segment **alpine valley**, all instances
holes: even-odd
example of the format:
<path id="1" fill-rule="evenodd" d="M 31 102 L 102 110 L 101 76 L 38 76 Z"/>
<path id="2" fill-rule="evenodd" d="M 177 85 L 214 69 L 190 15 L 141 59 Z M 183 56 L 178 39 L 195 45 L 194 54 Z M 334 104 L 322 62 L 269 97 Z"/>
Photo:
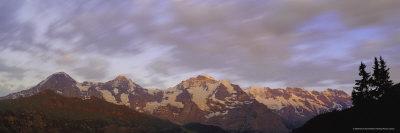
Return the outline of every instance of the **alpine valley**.
<path id="1" fill-rule="evenodd" d="M 315 116 L 324 112 L 335 110 L 342 110 L 351 107 L 351 97 L 343 91 L 330 89 L 321 92 L 317 91 L 310 91 L 300 88 L 273 89 L 266 87 L 255 87 L 243 88 L 234 84 L 227 80 L 218 80 L 209 76 L 201 75 L 187 79 L 172 87 L 165 89 L 146 89 L 135 83 L 130 79 L 124 76 L 118 76 L 114 79 L 104 83 L 98 82 L 78 82 L 62 71 L 50 76 L 35 86 L 26 90 L 10 94 L 0 98 L 2 103 L 1 106 L 3 113 L 10 115 L 7 110 L 15 109 L 10 103 L 17 104 L 20 109 L 24 105 L 31 106 L 28 101 L 46 101 L 45 97 L 53 97 L 47 100 L 54 100 L 46 105 L 39 105 L 34 107 L 40 107 L 42 111 L 39 116 L 46 115 L 46 111 L 43 112 L 44 108 L 55 109 L 50 106 L 56 104 L 61 104 L 59 110 L 69 110 L 64 108 L 71 106 L 84 106 L 77 109 L 70 109 L 77 113 L 88 114 L 91 106 L 94 111 L 90 116 L 96 115 L 105 115 L 98 118 L 109 117 L 114 120 L 111 116 L 115 114 L 119 117 L 124 115 L 128 116 L 123 121 L 128 121 L 132 119 L 139 118 L 146 122 L 138 122 L 133 124 L 140 128 L 131 129 L 129 124 L 125 124 L 124 128 L 118 128 L 121 132 L 126 131 L 130 132 L 134 131 L 163 132 L 241 132 L 282 133 L 289 132 L 293 129 L 301 126 L 308 120 Z M 2 119 L 2 122 L 19 121 L 15 119 L 20 117 L 10 117 L 10 119 Z M 109 127 L 118 126 L 119 121 L 106 126 Z M 146 128 L 154 125 L 158 126 L 151 131 Z M 115 113 L 104 113 L 108 110 L 115 110 Z M 108 128 L 101 128 L 92 131 L 102 131 Z M 28 129 L 29 125 L 25 125 L 24 130 Z M 19 116 L 14 112 L 12 116 Z M 97 106 L 90 104 L 102 104 Z M 71 115 L 71 113 L 65 113 Z"/>

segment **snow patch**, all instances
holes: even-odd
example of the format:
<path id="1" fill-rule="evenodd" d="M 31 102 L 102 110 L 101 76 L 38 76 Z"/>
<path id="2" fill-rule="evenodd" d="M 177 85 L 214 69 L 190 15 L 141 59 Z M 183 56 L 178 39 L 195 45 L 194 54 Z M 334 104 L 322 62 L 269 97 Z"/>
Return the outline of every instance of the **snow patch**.
<path id="1" fill-rule="evenodd" d="M 129 98 L 129 94 L 123 93 L 120 95 L 121 100 L 121 104 L 123 105 L 130 106 Z"/>
<path id="2" fill-rule="evenodd" d="M 211 84 L 207 83 L 205 87 L 204 87 L 199 84 L 188 88 L 187 91 L 192 95 L 192 99 L 191 99 L 201 110 L 205 111 L 209 109 L 209 108 L 207 104 L 207 99 L 209 99 L 211 97 L 215 90 L 218 86 L 218 84 Z"/>
<path id="3" fill-rule="evenodd" d="M 230 82 L 231 81 L 226 80 L 222 80 L 220 81 L 222 85 L 223 84 L 227 89 L 227 90 L 230 94 L 235 93 L 236 93 L 236 91 Z"/>
<path id="4" fill-rule="evenodd" d="M 75 85 L 79 88 L 80 91 L 88 91 L 88 90 L 90 87 L 90 85 L 85 85 L 81 83 L 79 83 Z"/>
<path id="5" fill-rule="evenodd" d="M 338 110 L 342 110 L 343 108 L 343 106 L 339 104 L 338 104 L 335 102 L 333 102 L 333 107 L 331 107 Z"/>
<path id="6" fill-rule="evenodd" d="M 145 107 L 142 109 L 145 110 L 147 112 L 153 113 L 155 109 L 156 109 L 161 106 L 162 106 L 162 104 L 157 102 L 149 102 L 147 103 L 146 103 Z"/>
<path id="7" fill-rule="evenodd" d="M 115 104 L 119 103 L 115 100 L 115 98 L 110 91 L 106 90 L 99 90 L 102 95 L 102 96 L 105 101 L 110 102 Z"/>
<path id="8" fill-rule="evenodd" d="M 117 88 L 113 88 L 113 90 L 114 94 L 118 94 L 119 90 Z"/>
<path id="9" fill-rule="evenodd" d="M 163 100 L 160 102 L 150 102 L 146 103 L 146 105 L 143 109 L 147 111 L 152 113 L 155 109 L 162 106 L 166 106 L 168 105 L 179 108 L 183 108 L 184 107 L 183 103 L 179 102 L 176 101 L 176 97 L 183 92 L 180 90 L 174 89 L 170 89 L 164 92 Z"/>
<path id="10" fill-rule="evenodd" d="M 209 75 L 205 75 L 207 74 L 203 75 L 199 75 L 198 77 L 202 77 L 207 78 L 213 80 L 215 80 L 215 78 Z"/>

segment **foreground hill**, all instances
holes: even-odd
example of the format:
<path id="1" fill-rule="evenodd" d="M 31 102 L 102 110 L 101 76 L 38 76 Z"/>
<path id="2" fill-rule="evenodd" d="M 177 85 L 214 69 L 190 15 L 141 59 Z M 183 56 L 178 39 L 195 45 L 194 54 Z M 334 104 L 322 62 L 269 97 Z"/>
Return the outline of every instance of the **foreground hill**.
<path id="1" fill-rule="evenodd" d="M 210 125 L 206 125 L 198 123 L 189 123 L 182 126 L 187 130 L 189 130 L 193 132 L 194 133 L 229 133 L 229 132 L 224 130 L 221 128 L 217 126 Z"/>
<path id="2" fill-rule="evenodd" d="M 266 87 L 251 87 L 245 90 L 250 96 L 266 106 L 281 116 L 286 124 L 290 128 L 296 128 L 304 124 L 308 120 L 317 115 L 322 113 L 327 112 L 334 110 L 342 110 L 351 107 L 351 98 L 348 94 L 343 91 L 339 90 L 328 89 L 322 92 L 316 91 L 308 91 L 304 89 L 298 88 L 273 89 Z"/>
<path id="3" fill-rule="evenodd" d="M 165 120 L 160 119 L 134 111 L 124 106 L 117 105 L 95 98 L 88 100 L 84 100 L 76 98 L 70 98 L 59 95 L 54 92 L 48 90 L 29 97 L 11 100 L 0 100 L 0 132 L 4 133 L 9 132 L 132 132 L 157 133 L 184 132 L 184 130 L 179 126 Z"/>
<path id="4" fill-rule="evenodd" d="M 398 122 L 400 119 L 400 110 L 399 106 L 400 100 L 400 83 L 392 87 L 389 98 L 385 99 L 385 102 L 370 104 L 366 106 L 362 107 L 354 107 L 341 111 L 335 111 L 319 115 L 315 117 L 310 120 L 303 126 L 299 128 L 294 130 L 294 133 L 304 133 L 323 132 L 327 133 L 350 132 L 380 132 L 384 133 L 389 132 L 400 132 L 400 123 Z M 364 129 L 368 127 L 370 129 Z"/>

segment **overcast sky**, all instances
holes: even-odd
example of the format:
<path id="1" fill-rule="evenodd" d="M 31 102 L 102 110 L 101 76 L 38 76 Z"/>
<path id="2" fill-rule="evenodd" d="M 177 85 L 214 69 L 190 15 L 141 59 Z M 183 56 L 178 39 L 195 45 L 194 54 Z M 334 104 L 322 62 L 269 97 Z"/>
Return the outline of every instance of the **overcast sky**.
<path id="1" fill-rule="evenodd" d="M 36 84 L 51 74 L 60 71 L 66 72 L 79 81 L 107 81 L 122 73 L 144 87 L 159 88 L 170 87 L 190 77 L 200 74 L 208 74 L 220 79 L 229 79 L 234 83 L 246 87 L 250 85 L 276 87 L 302 87 L 319 90 L 327 88 L 343 89 L 349 93 L 357 76 L 358 65 L 362 61 L 369 63 L 374 56 L 383 56 L 391 69 L 391 77 L 396 82 L 400 82 L 400 0 L 229 0 L 200 0 L 196 1 L 182 0 L 167 1 L 141 0 L 134 1 L 126 0 L 0 0 L 0 96 L 27 88 Z"/>

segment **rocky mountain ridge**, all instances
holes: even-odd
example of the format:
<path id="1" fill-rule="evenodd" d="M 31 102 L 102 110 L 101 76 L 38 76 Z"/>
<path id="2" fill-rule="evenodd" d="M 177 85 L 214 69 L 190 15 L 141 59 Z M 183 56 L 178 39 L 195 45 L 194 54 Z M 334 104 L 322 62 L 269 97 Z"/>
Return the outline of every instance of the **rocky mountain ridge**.
<path id="1" fill-rule="evenodd" d="M 340 110 L 348 108 L 352 106 L 351 101 L 351 97 L 343 91 L 330 89 L 325 90 L 321 92 L 317 91 L 308 91 L 304 89 L 298 88 L 274 89 L 266 87 L 250 87 L 245 90 L 250 96 L 274 111 L 280 115 L 285 121 L 286 125 L 290 125 L 290 128 L 295 128 L 302 125 L 308 120 L 313 117 L 324 112 L 328 112 L 334 110 Z"/>
<path id="2" fill-rule="evenodd" d="M 76 81 L 67 74 L 63 72 L 59 72 L 54 74 L 30 89 L 15 93 L 9 94 L 1 99 L 12 99 L 29 96 L 48 89 L 52 90 L 64 96 L 71 97 L 76 97 L 84 99 L 88 99 L 93 96 L 115 104 L 129 106 L 130 108 L 140 112 L 149 114 L 163 119 L 167 119 L 178 124 L 199 123 L 219 126 L 230 131 L 249 131 L 272 132 L 288 132 L 290 128 L 299 126 L 304 118 L 307 119 L 317 113 L 321 112 L 324 108 L 321 107 L 341 109 L 348 107 L 346 99 L 339 99 L 331 98 L 327 100 L 345 100 L 340 102 L 335 102 L 329 103 L 329 107 L 324 105 L 324 99 L 318 98 L 309 98 L 310 94 L 321 94 L 326 94 L 322 92 L 305 93 L 301 88 L 298 93 L 290 93 L 292 98 L 280 101 L 286 101 L 279 104 L 272 104 L 271 99 L 284 99 L 287 97 L 283 90 L 264 89 L 267 91 L 259 89 L 246 89 L 245 91 L 237 85 L 233 84 L 227 80 L 217 80 L 209 76 L 201 75 L 187 79 L 175 86 L 164 90 L 146 89 L 135 83 L 125 76 L 118 76 L 114 79 L 104 83 L 96 82 L 84 82 L 80 83 Z M 306 106 L 294 106 L 293 102 L 297 97 L 296 102 Z M 292 117 L 295 121 L 299 118 L 300 122 L 293 122 L 289 121 Z M 346 93 L 337 92 L 345 97 Z M 312 106 L 307 106 L 310 102 Z M 301 113 L 297 113 L 302 109 Z M 310 101 L 309 99 L 315 99 Z"/>

